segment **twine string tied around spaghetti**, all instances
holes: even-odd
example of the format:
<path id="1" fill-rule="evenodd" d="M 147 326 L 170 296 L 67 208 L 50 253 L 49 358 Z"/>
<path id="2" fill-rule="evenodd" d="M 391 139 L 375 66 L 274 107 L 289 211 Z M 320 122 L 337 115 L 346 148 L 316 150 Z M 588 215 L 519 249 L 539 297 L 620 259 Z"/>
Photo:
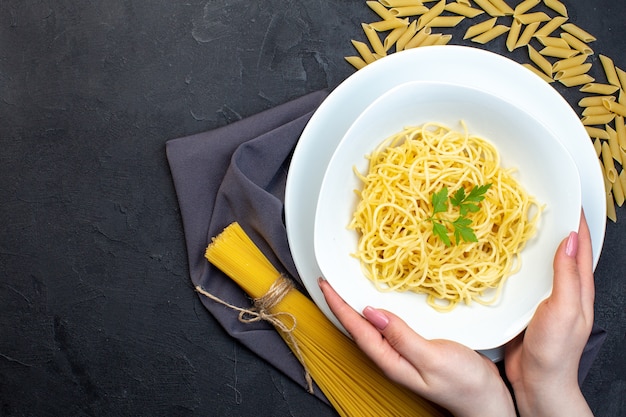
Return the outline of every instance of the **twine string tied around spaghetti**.
<path id="1" fill-rule="evenodd" d="M 280 312 L 272 313 L 271 310 L 280 303 L 280 302 L 294 286 L 292 281 L 281 274 L 273 283 L 268 290 L 263 296 L 253 299 L 253 306 L 249 308 L 241 308 L 225 301 L 207 291 L 199 285 L 195 287 L 196 291 L 210 299 L 234 310 L 239 312 L 238 318 L 241 323 L 252 323 L 262 321 L 267 321 L 284 334 L 293 348 L 293 350 L 304 369 L 308 392 L 313 394 L 313 382 L 309 371 L 304 361 L 304 356 L 293 333 L 297 324 L 296 316 L 288 312 Z M 289 327 L 281 318 L 287 317 L 292 322 Z"/>

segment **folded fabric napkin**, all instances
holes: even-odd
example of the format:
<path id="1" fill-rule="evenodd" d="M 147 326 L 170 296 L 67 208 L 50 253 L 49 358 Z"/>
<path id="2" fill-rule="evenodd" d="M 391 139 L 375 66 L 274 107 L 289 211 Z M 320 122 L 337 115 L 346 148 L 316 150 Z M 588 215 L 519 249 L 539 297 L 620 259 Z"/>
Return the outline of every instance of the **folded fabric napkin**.
<path id="1" fill-rule="evenodd" d="M 292 152 L 308 120 L 327 95 L 325 91 L 315 92 L 248 118 L 211 131 L 168 141 L 166 151 L 180 207 L 188 255 L 191 279 L 194 285 L 199 285 L 215 296 L 231 304 L 245 308 L 250 307 L 250 301 L 244 292 L 230 279 L 206 260 L 204 254 L 208 243 L 233 221 L 238 221 L 276 268 L 292 277 L 302 292 L 306 294 L 290 253 L 283 216 L 285 184 Z M 302 367 L 271 325 L 265 322 L 243 323 L 238 320 L 238 313 L 201 295 L 203 304 L 220 323 L 227 332 L 261 357 L 305 388 L 306 384 Z M 580 363 L 579 381 L 584 379 L 606 336 L 604 331 L 595 326 Z M 315 388 L 315 395 L 326 401 L 320 390 Z"/>

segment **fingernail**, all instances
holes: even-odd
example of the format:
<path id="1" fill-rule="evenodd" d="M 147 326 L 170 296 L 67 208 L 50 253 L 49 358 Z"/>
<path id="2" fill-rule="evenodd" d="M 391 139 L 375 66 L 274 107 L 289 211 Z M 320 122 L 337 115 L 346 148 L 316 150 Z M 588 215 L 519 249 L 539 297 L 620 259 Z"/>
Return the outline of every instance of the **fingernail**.
<path id="1" fill-rule="evenodd" d="M 577 253 L 578 245 L 578 234 L 575 232 L 571 232 L 568 237 L 565 250 L 566 254 L 570 257 L 575 257 Z"/>
<path id="2" fill-rule="evenodd" d="M 389 318 L 381 311 L 368 306 L 363 310 L 363 314 L 367 320 L 379 330 L 384 330 L 389 323 Z"/>

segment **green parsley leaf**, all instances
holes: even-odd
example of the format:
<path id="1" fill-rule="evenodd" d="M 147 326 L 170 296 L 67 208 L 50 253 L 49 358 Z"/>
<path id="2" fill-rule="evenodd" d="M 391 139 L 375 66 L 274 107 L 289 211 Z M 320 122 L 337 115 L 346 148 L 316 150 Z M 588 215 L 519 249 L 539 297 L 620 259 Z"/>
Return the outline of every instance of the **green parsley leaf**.
<path id="1" fill-rule="evenodd" d="M 438 213 L 447 211 L 448 206 L 447 202 L 448 198 L 448 189 L 444 186 L 441 191 L 437 192 L 432 195 L 433 215 Z"/>

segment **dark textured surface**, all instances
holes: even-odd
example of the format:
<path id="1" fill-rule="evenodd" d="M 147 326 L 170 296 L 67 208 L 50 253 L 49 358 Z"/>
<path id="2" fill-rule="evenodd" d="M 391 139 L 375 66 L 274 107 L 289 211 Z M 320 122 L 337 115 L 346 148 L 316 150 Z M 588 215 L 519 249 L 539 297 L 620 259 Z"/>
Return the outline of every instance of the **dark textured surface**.
<path id="1" fill-rule="evenodd" d="M 164 151 L 165 140 L 211 129 L 258 112 L 314 90 L 334 87 L 354 71 L 342 58 L 353 53 L 350 38 L 364 39 L 359 23 L 376 19 L 363 1 L 165 1 L 107 0 L 100 2 L 13 0 L 0 2 L 0 308 L 0 416 L 123 415 L 331 416 L 333 411 L 225 335 L 198 300 L 189 280 L 179 212 Z M 597 269 L 597 320 L 610 334 L 583 387 L 597 417 L 626 416 L 626 365 L 624 357 L 626 288 L 626 209 L 620 208 L 618 224 L 608 223 L 605 247 Z M 597 36 L 594 50 L 612 57 L 618 66 L 626 69 L 626 1 L 566 1 L 572 21 Z M 501 41 L 484 47 L 504 54 Z M 574 104 L 576 91 L 559 89 Z M 457 31 L 452 43 L 462 43 Z M 510 56 L 522 58 L 520 50 Z"/>

